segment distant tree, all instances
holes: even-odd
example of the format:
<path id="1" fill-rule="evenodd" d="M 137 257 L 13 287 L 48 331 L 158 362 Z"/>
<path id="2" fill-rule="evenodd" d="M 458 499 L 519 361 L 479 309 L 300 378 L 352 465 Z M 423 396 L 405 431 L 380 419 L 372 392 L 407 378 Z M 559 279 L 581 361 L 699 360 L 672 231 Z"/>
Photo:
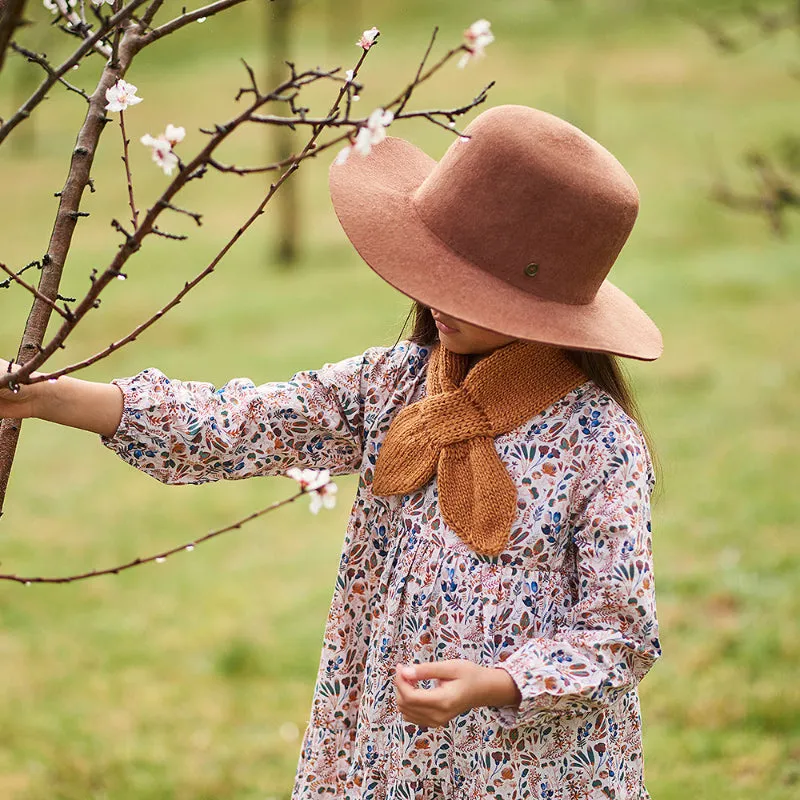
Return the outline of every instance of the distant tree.
<path id="1" fill-rule="evenodd" d="M 287 0 L 268 6 L 267 45 L 268 72 L 267 85 L 277 85 L 286 73 L 287 65 L 292 59 L 292 31 L 298 0 Z M 275 261 L 286 267 L 294 264 L 298 257 L 301 233 L 299 181 L 292 181 L 286 185 L 276 200 L 277 230 L 275 249 Z M 269 128 L 269 160 L 282 162 L 291 155 L 293 148 L 293 132 L 288 126 L 273 126 Z"/>
<path id="2" fill-rule="evenodd" d="M 713 198 L 725 206 L 744 212 L 764 215 L 777 237 L 787 234 L 786 214 L 800 209 L 800 133 L 786 130 L 772 145 L 752 149 L 743 156 L 753 176 L 755 187 L 749 192 L 733 189 L 723 177 L 718 178 L 712 192 Z M 706 13 L 695 13 L 695 20 L 704 30 L 713 44 L 724 54 L 734 56 L 749 47 L 753 42 L 772 38 L 783 32 L 792 32 L 800 40 L 800 0 L 786 0 L 780 4 L 756 0 L 743 6 L 740 15 L 744 28 L 734 32 L 727 16 L 723 20 L 720 14 Z M 800 64 L 786 66 L 796 77 L 800 78 Z"/>

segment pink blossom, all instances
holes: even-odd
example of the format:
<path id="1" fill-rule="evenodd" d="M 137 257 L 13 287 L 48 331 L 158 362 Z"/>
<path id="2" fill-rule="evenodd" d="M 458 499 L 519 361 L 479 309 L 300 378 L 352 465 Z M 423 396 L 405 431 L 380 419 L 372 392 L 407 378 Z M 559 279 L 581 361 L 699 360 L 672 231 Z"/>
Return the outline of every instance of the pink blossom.
<path id="1" fill-rule="evenodd" d="M 374 27 L 363 32 L 360 39 L 356 44 L 366 51 L 370 49 L 376 42 L 377 38 L 380 34 L 378 27 Z"/>
<path id="2" fill-rule="evenodd" d="M 485 55 L 485 48 L 495 40 L 490 28 L 490 21 L 482 19 L 472 24 L 464 33 L 464 45 L 467 49 L 460 60 L 458 66 L 462 69 L 473 58 L 479 58 Z"/>
<path id="3" fill-rule="evenodd" d="M 122 111 L 126 110 L 130 106 L 140 103 L 143 99 L 136 96 L 137 87 L 128 83 L 121 78 L 112 86 L 107 89 L 105 95 L 107 102 L 105 109 L 112 112 Z"/>

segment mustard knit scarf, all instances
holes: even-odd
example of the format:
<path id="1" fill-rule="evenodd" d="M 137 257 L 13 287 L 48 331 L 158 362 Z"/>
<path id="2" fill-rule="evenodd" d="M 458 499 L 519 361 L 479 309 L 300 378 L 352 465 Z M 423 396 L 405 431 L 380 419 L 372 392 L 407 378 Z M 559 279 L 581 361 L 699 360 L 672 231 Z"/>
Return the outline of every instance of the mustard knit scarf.
<path id="1" fill-rule="evenodd" d="M 437 473 L 440 511 L 447 525 L 478 554 L 494 557 L 506 548 L 517 507 L 517 489 L 494 448 L 493 439 L 518 427 L 586 381 L 586 377 L 560 349 L 536 343 L 517 341 L 498 349 L 469 369 L 470 356 L 456 354 L 437 344 L 431 352 L 426 381 L 426 397 L 402 409 L 393 420 L 378 455 L 373 482 L 373 493 L 378 496 L 405 494 L 423 487 Z"/>

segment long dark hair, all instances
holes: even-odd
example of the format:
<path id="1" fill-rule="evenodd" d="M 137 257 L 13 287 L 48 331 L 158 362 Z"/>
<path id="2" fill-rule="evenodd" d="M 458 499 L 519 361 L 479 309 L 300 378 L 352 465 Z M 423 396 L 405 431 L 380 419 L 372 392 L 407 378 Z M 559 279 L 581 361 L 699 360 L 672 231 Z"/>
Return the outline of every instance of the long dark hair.
<path id="1" fill-rule="evenodd" d="M 639 408 L 628 378 L 617 357 L 610 354 L 578 350 L 565 350 L 566 354 L 582 371 L 590 379 L 618 403 L 628 416 L 636 422 L 642 432 L 648 447 L 655 470 L 658 464 L 651 437 L 643 422 Z M 409 340 L 421 346 L 430 346 L 438 342 L 438 332 L 430 308 L 415 300 L 408 318 L 413 317 L 413 328 Z"/>

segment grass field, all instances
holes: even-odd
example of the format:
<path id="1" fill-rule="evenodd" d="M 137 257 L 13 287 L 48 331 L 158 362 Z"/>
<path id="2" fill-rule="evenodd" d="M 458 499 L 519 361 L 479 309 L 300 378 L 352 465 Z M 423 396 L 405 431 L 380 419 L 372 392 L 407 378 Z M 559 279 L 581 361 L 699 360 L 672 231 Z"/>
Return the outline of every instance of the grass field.
<path id="1" fill-rule="evenodd" d="M 376 24 L 384 33 L 364 72 L 363 112 L 391 96 L 412 76 L 433 24 L 441 25 L 442 48 L 476 18 L 489 17 L 497 38 L 482 62 L 442 75 L 421 93 L 418 105 L 458 105 L 496 78 L 490 103 L 528 103 L 568 117 L 605 143 L 631 171 L 643 193 L 640 222 L 612 276 L 660 323 L 667 348 L 660 362 L 630 366 L 663 465 L 663 486 L 654 510 L 656 574 L 665 656 L 642 684 L 647 783 L 654 800 L 790 800 L 800 793 L 799 495 L 800 395 L 798 223 L 784 241 L 771 237 L 764 220 L 727 211 L 709 201 L 709 189 L 721 171 L 744 190 L 751 184 L 739 154 L 800 128 L 795 39 L 787 33 L 761 43 L 730 10 L 730 26 L 753 40 L 742 54 L 724 57 L 670 2 L 614 2 L 392 3 L 381 0 L 329 16 L 328 3 L 302 3 L 295 27 L 298 65 L 351 65 L 359 53 L 352 44 L 362 29 Z M 0 798 L 11 800 L 284 800 L 289 797 L 302 728 L 307 720 L 321 639 L 354 482 L 344 478 L 336 511 L 314 517 L 299 503 L 168 563 L 66 587 L 0 585 Z M 155 365 L 174 377 L 221 381 L 245 374 L 260 383 L 395 340 L 408 303 L 365 268 L 342 235 L 326 197 L 326 157 L 298 173 L 306 227 L 302 260 L 289 272 L 270 262 L 275 220 L 268 214 L 196 293 L 137 343 L 83 374 L 100 381 Z M 162 486 L 115 460 L 92 436 L 31 421 L 25 425 L 0 531 L 2 572 L 60 574 L 119 562 L 194 538 L 293 491 L 281 478 L 179 488 Z M 128 77 L 146 100 L 128 114 L 132 139 L 172 121 L 189 129 L 184 153 L 203 141 L 196 127 L 227 118 L 243 76 L 239 55 L 264 68 L 262 3 L 253 1 L 226 19 L 213 19 L 143 58 Z M 202 229 L 176 220 L 175 229 L 192 234 L 188 243 L 150 242 L 54 365 L 90 354 L 150 314 L 205 264 L 262 197 L 264 182 L 227 177 L 198 182 L 185 203 L 206 215 Z M 44 252 L 82 105 L 76 97 L 56 93 L 34 122 L 35 140 L 11 142 L 0 155 L 1 261 L 21 265 Z M 93 267 L 106 264 L 117 245 L 108 220 L 127 215 L 118 131 L 109 126 L 96 162 L 97 194 L 87 196 L 63 291 L 80 294 Z M 28 299 L 14 289 L 0 293 L 0 354 L 14 354 Z M 139 149 L 133 163 L 140 202 L 154 197 L 165 180 Z M 438 157 L 450 143 L 446 131 L 418 125 L 395 129 Z M 257 130 L 230 147 L 230 158 L 252 162 L 264 147 Z M 18 64 L 12 63 L 0 84 L 0 116 L 8 113 Z"/>

